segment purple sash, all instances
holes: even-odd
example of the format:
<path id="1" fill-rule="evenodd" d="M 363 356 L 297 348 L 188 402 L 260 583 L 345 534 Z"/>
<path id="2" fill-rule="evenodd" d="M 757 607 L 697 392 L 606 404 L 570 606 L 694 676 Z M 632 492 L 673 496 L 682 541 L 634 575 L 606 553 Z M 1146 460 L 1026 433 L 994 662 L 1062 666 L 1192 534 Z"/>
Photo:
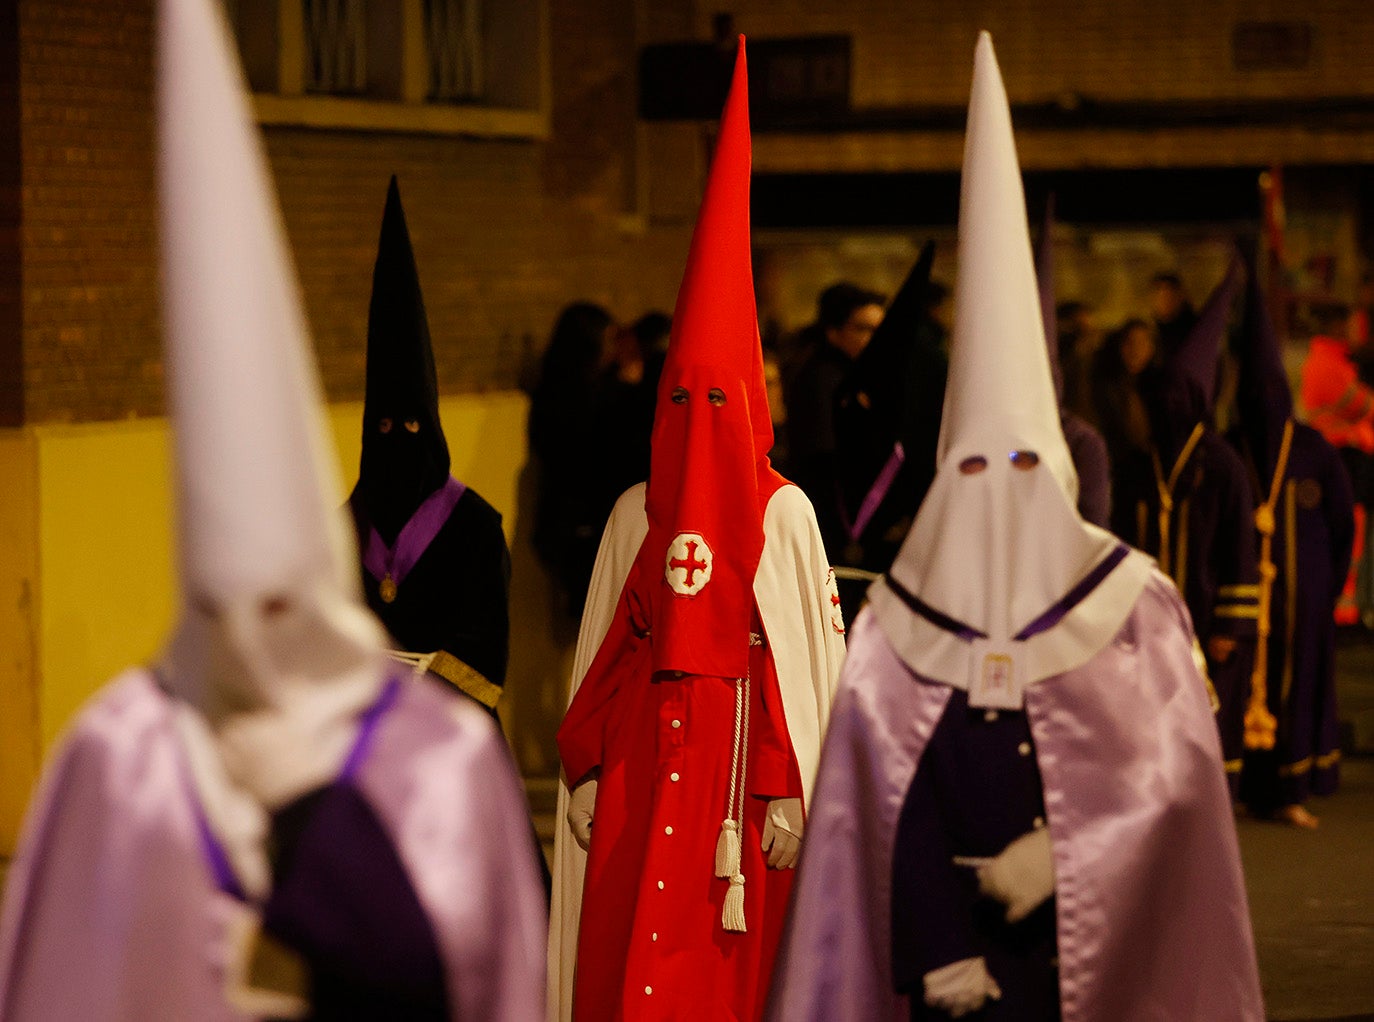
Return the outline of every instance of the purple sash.
<path id="1" fill-rule="evenodd" d="M 1118 544 L 1116 548 L 1059 600 L 1014 636 L 1013 641 L 1024 641 L 1055 626 L 1075 607 L 1092 592 L 1129 553 L 1129 548 L 1124 544 Z M 907 590 L 888 574 L 885 579 L 888 586 L 908 608 L 932 624 L 969 642 L 977 638 L 986 638 L 986 634 L 931 607 Z"/>
<path id="2" fill-rule="evenodd" d="M 399 676 L 391 675 L 379 696 L 360 718 L 358 733 L 335 782 L 351 782 L 368 758 L 378 725 L 399 698 L 402 682 Z M 249 900 L 234 872 L 227 853 L 212 829 L 188 774 L 188 788 L 196 818 L 196 824 L 204 859 L 211 872 L 217 887 L 221 892 L 243 903 Z"/>
<path id="3" fill-rule="evenodd" d="M 362 565 L 379 583 L 388 578 L 397 588 L 415 565 L 446 522 L 467 487 L 450 475 L 447 481 L 424 500 L 398 534 L 394 546 L 388 547 L 374 526 L 368 525 L 368 538 L 362 557 Z"/>
<path id="4" fill-rule="evenodd" d="M 857 542 L 890 489 L 904 461 L 905 454 L 903 445 L 899 441 L 894 444 L 892 452 L 862 501 L 856 517 L 851 521 L 843 498 L 837 495 L 837 504 L 841 523 L 851 543 Z"/>

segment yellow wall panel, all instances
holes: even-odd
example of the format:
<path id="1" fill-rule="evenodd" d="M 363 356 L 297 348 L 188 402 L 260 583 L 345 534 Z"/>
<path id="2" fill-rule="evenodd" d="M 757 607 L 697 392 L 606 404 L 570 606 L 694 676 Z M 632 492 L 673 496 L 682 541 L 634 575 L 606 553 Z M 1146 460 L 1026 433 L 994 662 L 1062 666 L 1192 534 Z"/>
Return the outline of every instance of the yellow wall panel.
<path id="1" fill-rule="evenodd" d="M 41 737 L 46 749 L 87 696 L 124 668 L 155 657 L 175 618 L 176 594 L 167 422 L 161 418 L 125 422 L 37 428 L 33 431 L 38 450 L 38 513 L 42 600 L 39 618 L 41 679 L 40 700 Z M 508 536 L 515 534 L 517 478 L 525 460 L 526 398 L 516 392 L 446 398 L 440 406 L 456 474 L 503 512 Z M 330 418 L 346 490 L 356 477 L 360 445 L 361 403 L 331 407 Z"/>
<path id="2" fill-rule="evenodd" d="M 61 427 L 41 427 L 35 430 L 38 446 L 42 594 L 40 618 L 42 740 L 46 748 L 85 699 L 111 677 L 132 664 L 145 663 L 157 653 L 172 620 L 175 598 L 168 468 L 168 435 L 164 419 Z"/>
<path id="3" fill-rule="evenodd" d="M 35 778 L 41 751 L 38 680 L 35 664 L 37 646 L 36 617 L 38 558 L 36 456 L 33 438 L 25 432 L 0 430 L 0 857 L 11 855 L 29 792 Z"/>

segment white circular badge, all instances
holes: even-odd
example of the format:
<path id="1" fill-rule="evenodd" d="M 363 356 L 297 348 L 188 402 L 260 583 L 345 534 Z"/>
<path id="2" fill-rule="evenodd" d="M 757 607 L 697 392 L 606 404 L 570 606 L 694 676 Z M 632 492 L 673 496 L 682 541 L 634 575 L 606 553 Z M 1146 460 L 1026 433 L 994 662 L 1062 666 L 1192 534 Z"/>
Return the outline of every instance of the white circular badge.
<path id="1" fill-rule="evenodd" d="M 705 586 L 711 577 L 713 565 L 713 554 L 705 539 L 699 533 L 685 532 L 677 535 L 669 545 L 665 561 L 665 579 L 676 595 L 693 596 Z"/>

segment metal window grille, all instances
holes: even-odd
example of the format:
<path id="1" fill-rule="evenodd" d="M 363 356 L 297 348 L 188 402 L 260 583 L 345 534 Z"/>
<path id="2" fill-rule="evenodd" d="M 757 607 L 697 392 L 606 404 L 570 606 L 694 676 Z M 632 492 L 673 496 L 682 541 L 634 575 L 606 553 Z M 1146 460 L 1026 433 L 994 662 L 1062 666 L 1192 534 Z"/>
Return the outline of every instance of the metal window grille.
<path id="1" fill-rule="evenodd" d="M 304 22 L 307 54 L 306 87 L 308 91 L 335 94 L 355 94 L 365 92 L 367 83 L 365 38 L 366 0 L 303 0 Z"/>
<path id="2" fill-rule="evenodd" d="M 482 30 L 482 0 L 424 0 L 425 24 L 430 73 L 430 98 L 439 101 L 468 101 L 482 98 L 485 85 Z"/>

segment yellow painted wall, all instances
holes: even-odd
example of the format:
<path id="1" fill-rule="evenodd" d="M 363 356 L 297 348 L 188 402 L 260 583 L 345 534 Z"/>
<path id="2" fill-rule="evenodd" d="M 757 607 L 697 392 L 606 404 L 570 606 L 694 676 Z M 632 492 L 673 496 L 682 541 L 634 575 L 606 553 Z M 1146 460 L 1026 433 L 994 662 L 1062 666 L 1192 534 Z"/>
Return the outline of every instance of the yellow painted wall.
<path id="1" fill-rule="evenodd" d="M 160 419 L 128 422 L 34 429 L 38 461 L 40 584 L 39 620 L 41 741 L 46 750 L 77 708 L 100 685 L 127 666 L 147 661 L 156 651 L 171 622 L 176 596 L 172 558 L 166 422 Z"/>
<path id="2" fill-rule="evenodd" d="M 173 623 L 177 598 L 172 525 L 168 427 L 163 418 L 0 432 L 0 856 L 10 853 L 21 808 L 28 798 L 38 751 L 47 749 L 85 699 L 123 668 L 153 658 Z M 526 397 L 513 391 L 445 398 L 440 408 L 452 455 L 453 472 L 502 512 L 508 539 L 514 539 L 519 524 L 517 488 L 526 458 Z M 361 403 L 349 403 L 329 409 L 344 481 L 350 485 L 356 476 L 360 445 Z"/>
<path id="3" fill-rule="evenodd" d="M 27 796 L 36 775 L 40 754 L 40 737 L 37 677 L 35 666 L 36 644 L 36 604 L 38 580 L 37 489 L 36 448 L 32 438 L 21 431 L 0 431 L 0 856 L 12 850 Z"/>

